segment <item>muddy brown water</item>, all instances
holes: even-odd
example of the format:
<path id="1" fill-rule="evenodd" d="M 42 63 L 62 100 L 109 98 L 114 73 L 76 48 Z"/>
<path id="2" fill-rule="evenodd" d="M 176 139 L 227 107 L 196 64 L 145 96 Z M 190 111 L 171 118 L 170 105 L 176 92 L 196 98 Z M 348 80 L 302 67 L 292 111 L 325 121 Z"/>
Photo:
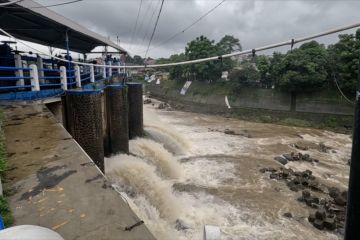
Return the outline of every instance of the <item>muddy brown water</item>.
<path id="1" fill-rule="evenodd" d="M 302 162 L 290 162 L 285 166 L 301 172 L 309 168 L 320 182 L 329 186 L 334 186 L 343 190 L 347 188 L 349 168 L 347 164 L 351 148 L 351 136 L 320 130 L 249 122 L 217 116 L 186 112 L 161 110 L 157 109 L 159 102 L 152 99 L 153 104 L 146 104 L 144 110 L 146 139 L 135 139 L 130 142 L 131 155 L 118 155 L 106 160 L 107 173 L 124 193 L 133 209 L 145 222 L 158 239 L 202 239 L 202 229 L 205 224 L 220 226 L 222 239 L 342 239 L 341 233 L 321 231 L 313 227 L 306 218 L 315 210 L 296 200 L 301 196 L 301 192 L 292 192 L 284 182 L 269 179 L 269 174 L 263 174 L 259 170 L 265 167 L 282 167 L 273 157 L 292 152 L 300 152 L 318 160 L 318 163 Z M 321 152 L 320 143 L 330 148 L 329 152 Z M 298 150 L 295 145 L 306 146 L 307 150 Z M 282 216 L 288 212 L 292 214 L 292 219 Z"/>

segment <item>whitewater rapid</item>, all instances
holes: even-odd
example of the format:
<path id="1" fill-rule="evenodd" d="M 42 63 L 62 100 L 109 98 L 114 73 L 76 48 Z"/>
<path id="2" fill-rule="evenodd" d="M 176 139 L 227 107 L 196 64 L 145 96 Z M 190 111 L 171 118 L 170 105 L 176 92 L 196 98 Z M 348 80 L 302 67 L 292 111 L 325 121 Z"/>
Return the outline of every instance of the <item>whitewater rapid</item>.
<path id="1" fill-rule="evenodd" d="M 300 141 L 316 144 L 323 142 L 335 149 L 336 153 L 321 153 L 311 149 L 307 152 L 321 160 L 318 165 L 289 163 L 292 168 L 302 170 L 310 167 L 316 176 L 329 181 L 335 186 L 345 189 L 348 178 L 348 168 L 346 162 L 350 155 L 351 140 L 349 136 L 320 130 L 294 128 L 267 124 L 252 123 L 231 119 L 200 114 L 158 110 L 156 106 L 145 105 L 144 114 L 146 137 L 130 140 L 130 155 L 121 154 L 106 159 L 106 173 L 125 195 L 131 207 L 144 222 L 157 239 L 202 239 L 204 224 L 220 226 L 222 239 L 260 239 L 341 239 L 341 237 L 332 233 L 317 230 L 307 222 L 307 217 L 310 210 L 296 200 L 298 193 L 291 192 L 287 187 L 269 179 L 258 171 L 262 167 L 271 166 L 275 167 L 280 166 L 272 157 L 294 150 L 291 144 Z M 223 134 L 226 128 L 233 129 L 241 134 L 233 135 Z M 282 214 L 289 211 L 294 215 L 293 219 L 284 218 Z"/>

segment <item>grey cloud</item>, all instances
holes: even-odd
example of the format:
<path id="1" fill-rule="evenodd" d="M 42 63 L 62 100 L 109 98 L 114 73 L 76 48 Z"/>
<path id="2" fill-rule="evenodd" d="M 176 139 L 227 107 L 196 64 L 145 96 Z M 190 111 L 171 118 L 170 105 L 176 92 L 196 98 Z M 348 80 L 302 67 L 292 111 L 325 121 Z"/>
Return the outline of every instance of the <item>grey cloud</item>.
<path id="1" fill-rule="evenodd" d="M 167 44 L 153 49 L 149 55 L 154 57 L 167 56 L 184 49 L 187 42 L 200 35 L 205 35 L 211 39 L 218 40 L 226 34 L 231 34 L 240 39 L 244 48 L 250 48 L 311 34 L 331 28 L 359 21 L 358 14 L 360 7 L 360 1 L 342 0 L 269 0 L 256 1 L 252 0 L 227 0 L 217 9 L 193 27 Z M 109 36 L 114 40 L 119 36 L 122 45 L 133 53 L 143 53 L 146 49 L 151 31 L 155 20 L 159 5 L 158 0 L 143 0 L 143 4 L 138 28 L 133 40 L 131 38 L 140 0 L 86 0 L 76 4 L 54 8 L 53 10 L 74 20 L 87 27 L 104 35 Z M 219 0 L 166 0 L 152 46 L 156 46 L 175 33 L 181 30 L 221 1 Z M 337 36 L 319 39 L 325 43 L 335 42 Z M 151 23 L 149 20 L 154 10 L 155 12 Z M 144 41 L 144 36 L 147 31 L 148 36 Z"/>

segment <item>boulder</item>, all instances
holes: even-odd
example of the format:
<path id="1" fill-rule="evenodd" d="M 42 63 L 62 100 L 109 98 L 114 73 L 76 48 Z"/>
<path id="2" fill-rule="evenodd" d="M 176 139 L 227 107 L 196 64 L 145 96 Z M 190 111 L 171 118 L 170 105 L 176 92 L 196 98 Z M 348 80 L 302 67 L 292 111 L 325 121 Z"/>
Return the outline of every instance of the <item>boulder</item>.
<path id="1" fill-rule="evenodd" d="M 144 102 L 144 104 L 148 104 L 152 103 L 152 100 L 150 99 L 145 99 Z"/>
<path id="2" fill-rule="evenodd" d="M 313 223 L 312 223 L 314 227 L 315 227 L 320 230 L 323 230 L 324 228 L 324 224 L 323 220 L 317 219 L 315 219 Z"/>
<path id="3" fill-rule="evenodd" d="M 166 105 L 165 103 L 160 103 L 157 108 L 160 109 L 165 109 Z"/>
<path id="4" fill-rule="evenodd" d="M 232 135 L 236 135 L 235 131 L 229 129 L 225 129 L 224 132 L 225 134 Z"/>
<path id="5" fill-rule="evenodd" d="M 302 195 L 303 199 L 306 199 L 311 197 L 311 193 L 307 190 L 303 190 L 305 191 L 302 191 Z"/>
<path id="6" fill-rule="evenodd" d="M 177 219 L 175 223 L 175 228 L 179 231 L 186 230 L 190 228 L 190 226 L 188 225 L 183 221 L 179 219 Z"/>
<path id="7" fill-rule="evenodd" d="M 310 214 L 308 218 L 308 221 L 312 223 L 315 221 L 315 215 L 314 214 Z"/>
<path id="8" fill-rule="evenodd" d="M 336 196 L 334 199 L 335 204 L 339 205 L 340 206 L 346 206 L 347 202 L 346 199 L 339 195 L 340 196 Z"/>
<path id="9" fill-rule="evenodd" d="M 282 165 L 286 165 L 288 162 L 289 161 L 285 158 L 280 156 L 276 157 L 273 159 L 275 160 L 282 164 Z"/>
<path id="10" fill-rule="evenodd" d="M 326 218 L 324 221 L 324 227 L 329 230 L 334 230 L 336 229 L 336 225 L 335 220 L 334 218 Z"/>
<path id="11" fill-rule="evenodd" d="M 324 220 L 326 217 L 326 212 L 323 210 L 319 210 L 315 212 L 315 218 L 319 220 Z"/>

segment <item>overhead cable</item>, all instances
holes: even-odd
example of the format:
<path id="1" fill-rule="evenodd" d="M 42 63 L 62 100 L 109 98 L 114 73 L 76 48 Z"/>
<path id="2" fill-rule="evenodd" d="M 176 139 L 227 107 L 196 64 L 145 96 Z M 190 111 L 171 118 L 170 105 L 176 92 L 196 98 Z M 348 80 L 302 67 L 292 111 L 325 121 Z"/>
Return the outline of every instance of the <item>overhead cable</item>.
<path id="1" fill-rule="evenodd" d="M 272 44 L 252 49 L 242 51 L 238 51 L 231 53 L 223 55 L 204 58 L 186 61 L 170 63 L 162 64 L 145 65 L 125 66 L 120 66 L 102 65 L 86 63 L 73 61 L 69 61 L 61 58 L 55 57 L 46 53 L 44 53 L 25 43 L 12 36 L 12 35 L 0 28 L 0 32 L 7 36 L 16 40 L 20 43 L 46 56 L 51 57 L 60 61 L 69 62 L 80 65 L 100 67 L 117 68 L 141 68 L 150 67 L 154 68 L 159 67 L 164 67 L 181 65 L 192 64 L 211 61 L 220 59 L 229 58 L 235 56 L 250 54 L 254 51 L 258 52 L 276 48 L 283 46 L 287 46 L 298 43 L 310 40 L 329 35 L 351 29 L 355 28 L 360 27 L 360 22 L 344 26 L 315 34 L 296 39 L 291 39 L 287 41 Z"/>
<path id="2" fill-rule="evenodd" d="M 227 0 L 222 0 L 221 2 L 216 5 L 208 11 L 193 22 L 189 25 L 180 31 L 174 34 L 170 37 L 159 44 L 150 49 L 150 51 L 160 47 L 161 46 L 169 42 L 178 36 L 182 34 L 189 29 L 195 25 L 215 10 Z"/>
<path id="3" fill-rule="evenodd" d="M 147 56 L 147 54 L 148 52 L 156 30 L 159 20 L 162 10 L 164 2 L 164 0 L 162 0 L 158 15 L 157 16 L 156 22 L 155 23 L 154 28 L 151 35 L 148 45 L 145 55 L 145 59 Z"/>
<path id="4" fill-rule="evenodd" d="M 2 3 L 0 3 L 0 7 L 8 6 L 22 1 L 23 0 L 13 0 L 13 1 Z"/>
<path id="5" fill-rule="evenodd" d="M 134 35 L 136 31 L 139 18 L 139 17 L 141 10 L 143 0 L 140 0 L 140 2 L 137 15 L 134 27 L 132 31 L 131 40 L 132 45 L 133 43 L 133 41 Z"/>
<path id="6" fill-rule="evenodd" d="M 58 6 L 66 5 L 74 3 L 84 1 L 82 0 L 71 0 L 73 1 L 69 1 L 55 4 L 47 5 L 45 5 L 33 7 L 26 7 L 29 9 L 46 8 Z M 7 6 L 5 8 L 23 8 L 20 6 L 9 6 L 7 7 Z M 16 3 L 22 1 L 24 0 L 19 0 L 21 1 L 17 1 Z M 0 6 L 1 8 L 1 4 Z"/>

